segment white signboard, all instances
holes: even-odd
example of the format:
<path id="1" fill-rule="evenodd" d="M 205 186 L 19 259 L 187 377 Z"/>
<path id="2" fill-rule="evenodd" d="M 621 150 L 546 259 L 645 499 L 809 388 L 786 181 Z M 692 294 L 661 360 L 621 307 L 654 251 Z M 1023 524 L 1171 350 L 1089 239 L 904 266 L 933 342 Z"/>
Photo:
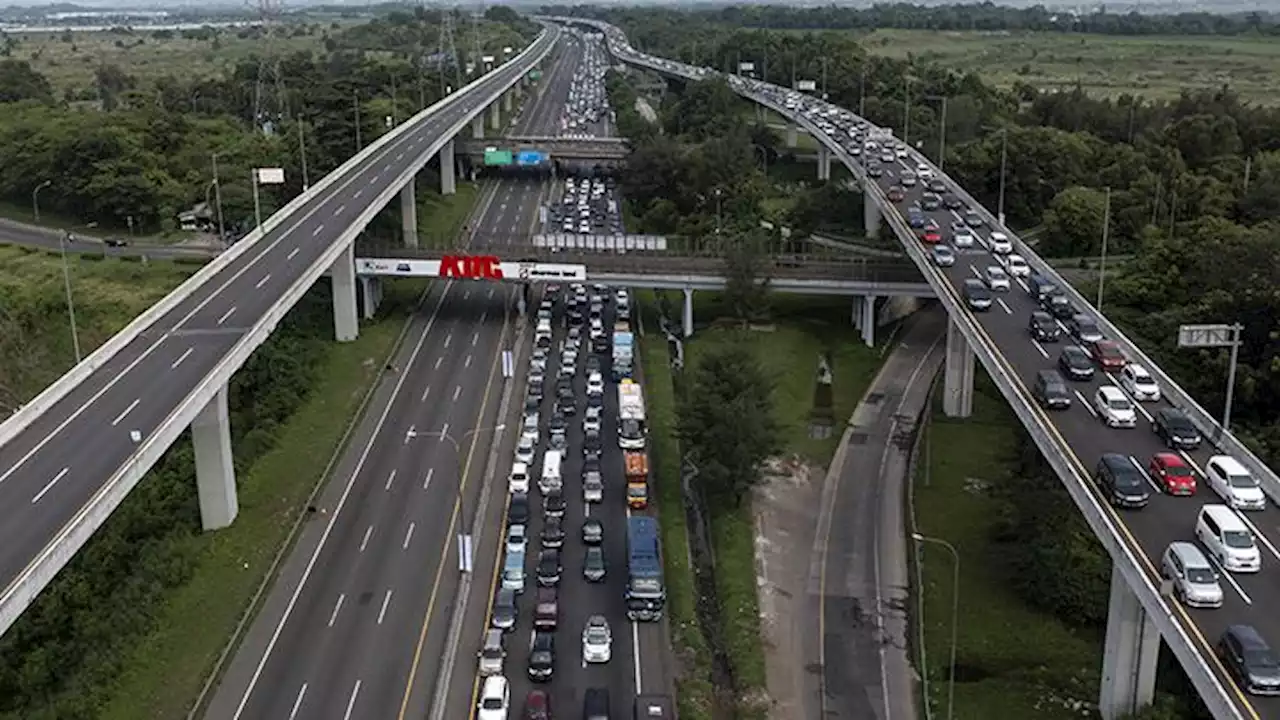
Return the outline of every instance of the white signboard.
<path id="1" fill-rule="evenodd" d="M 1236 327 L 1228 324 L 1206 324 L 1204 325 L 1183 325 L 1179 327 L 1178 338 L 1179 347 L 1199 348 L 1222 347 L 1228 347 L 1234 345 Z"/>
<path id="2" fill-rule="evenodd" d="M 256 168 L 255 170 L 257 177 L 257 183 L 265 185 L 272 184 L 283 184 L 285 180 L 283 168 Z"/>
<path id="3" fill-rule="evenodd" d="M 481 270 L 475 262 L 457 262 L 460 258 L 453 260 L 379 259 L 357 258 L 355 262 L 357 274 L 366 275 L 416 277 L 445 277 L 461 279 L 490 280 L 507 280 L 529 282 L 583 282 L 588 279 L 585 265 L 519 262 L 494 262 Z M 447 263 L 447 273 L 440 272 Z M 468 258 L 472 260 L 485 258 Z"/>
<path id="4" fill-rule="evenodd" d="M 739 62 L 739 72 L 750 72 L 754 71 L 755 67 L 753 62 Z"/>
<path id="5" fill-rule="evenodd" d="M 503 53 L 508 55 L 514 52 L 513 48 L 509 46 L 503 48 Z"/>
<path id="6" fill-rule="evenodd" d="M 481 60 L 485 63 L 492 64 L 496 58 L 491 55 L 483 55 Z"/>
<path id="7" fill-rule="evenodd" d="M 798 80 L 795 88 L 800 91 L 809 92 L 816 91 L 816 82 L 812 80 Z"/>

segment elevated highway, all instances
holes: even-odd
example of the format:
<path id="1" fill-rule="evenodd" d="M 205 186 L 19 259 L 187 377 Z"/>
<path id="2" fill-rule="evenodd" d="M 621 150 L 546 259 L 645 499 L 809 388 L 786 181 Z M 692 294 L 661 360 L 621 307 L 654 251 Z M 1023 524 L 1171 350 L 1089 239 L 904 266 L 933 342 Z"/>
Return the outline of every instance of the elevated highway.
<path id="1" fill-rule="evenodd" d="M 521 92 L 529 73 L 547 56 L 561 31 L 551 27 L 514 58 L 393 129 L 286 205 L 253 233 L 216 258 L 0 426 L 0 632 L 6 629 L 79 549 L 187 427 L 192 427 L 202 522 L 207 530 L 230 525 L 238 511 L 226 396 L 227 381 L 322 274 L 332 275 L 336 339 L 350 341 L 358 334 L 353 247 L 355 238 L 382 208 L 399 195 L 409 242 L 416 240 L 414 177 L 433 158 L 439 156 L 442 192 L 454 192 L 454 137 L 470 124 L 473 134 L 483 134 L 485 119 L 496 130 L 500 104 L 510 107 L 513 93 Z"/>
<path id="2" fill-rule="evenodd" d="M 509 150 L 513 155 L 525 150 L 538 150 L 547 154 L 550 160 L 574 160 L 616 163 L 624 159 L 631 150 L 623 138 L 583 138 L 516 136 L 506 136 L 486 139 L 475 139 L 461 142 L 461 150 L 465 155 L 478 161 L 482 159 L 486 150 L 494 148 Z"/>
<path id="3" fill-rule="evenodd" d="M 1052 466 L 1114 563 L 1099 703 L 1100 714 L 1109 720 L 1149 704 L 1153 698 L 1158 652 L 1161 638 L 1177 658 L 1216 718 L 1280 718 L 1280 699 L 1250 694 L 1228 669 L 1217 652 L 1217 641 L 1228 624 L 1251 624 L 1273 644 L 1280 643 L 1280 618 L 1270 611 L 1280 599 L 1276 576 L 1280 569 L 1280 478 L 1159 368 L 1156 363 L 996 217 L 919 153 L 909 149 L 907 157 L 887 164 L 883 177 L 872 180 L 848 149 L 855 141 L 825 132 L 815 120 L 821 115 L 853 115 L 826 103 L 766 83 L 730 76 L 727 81 L 740 95 L 777 112 L 820 142 L 819 177 L 832 159 L 843 163 L 862 187 L 868 235 L 886 221 L 950 314 L 944 377 L 944 409 L 950 416 L 967 417 L 971 410 L 975 355 L 982 363 Z M 1030 387 L 1038 371 L 1055 367 L 1059 348 L 1031 340 L 1026 330 L 1029 314 L 1038 307 L 1019 277 L 1009 293 L 999 293 L 991 312 L 974 313 L 963 299 L 964 280 L 982 277 L 987 267 L 1004 265 L 1003 255 L 993 253 L 990 231 L 1003 232 L 1035 272 L 1061 289 L 1076 310 L 1095 322 L 1104 335 L 1118 344 L 1128 361 L 1143 366 L 1163 388 L 1158 402 L 1136 403 L 1139 430 L 1106 428 L 1092 408 L 1092 396 L 1100 385 L 1118 385 L 1115 372 L 1099 371 L 1091 381 L 1074 383 L 1072 408 L 1050 414 L 1034 400 Z M 1262 510 L 1236 513 L 1254 537 L 1262 559 L 1262 572 L 1251 574 L 1220 572 L 1225 599 L 1221 609 L 1195 610 L 1174 599 L 1160 572 L 1161 556 L 1171 541 L 1195 541 L 1194 527 L 1202 506 L 1222 502 L 1205 484 L 1203 472 L 1211 456 L 1228 455 L 1239 461 L 1260 484 L 1269 501 Z M 938 268 L 905 219 L 905 208 L 921 201 L 922 187 L 910 188 L 900 206 L 888 200 L 887 190 L 905 170 L 921 169 L 938 178 L 977 216 L 976 247 L 960 251 L 954 268 Z M 1198 449 L 1176 451 L 1199 476 L 1199 492 L 1193 498 L 1165 496 L 1145 468 L 1150 457 L 1169 448 L 1146 428 L 1157 411 L 1178 408 L 1190 418 L 1205 441 Z M 1097 485 L 1094 469 L 1104 452 L 1127 456 L 1152 488 L 1150 504 L 1142 511 L 1120 511 L 1111 506 Z M 611 52 L 619 61 L 686 81 L 722 76 L 717 72 L 637 52 L 618 29 L 600 22 L 567 17 L 555 20 L 593 27 L 607 34 Z M 943 228 L 965 219 L 957 212 L 939 210 L 924 214 Z"/>

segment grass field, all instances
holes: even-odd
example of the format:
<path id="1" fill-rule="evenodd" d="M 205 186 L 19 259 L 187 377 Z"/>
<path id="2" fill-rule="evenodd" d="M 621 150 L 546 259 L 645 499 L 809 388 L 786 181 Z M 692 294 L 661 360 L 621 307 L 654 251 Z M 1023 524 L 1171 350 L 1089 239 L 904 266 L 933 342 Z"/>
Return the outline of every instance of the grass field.
<path id="1" fill-rule="evenodd" d="M 1216 89 L 1227 84 L 1252 102 L 1271 105 L 1280 103 L 1280 42 L 1264 37 L 1126 37 L 1059 33 L 901 30 L 881 29 L 862 35 L 861 40 L 870 53 L 901 58 L 911 56 L 923 60 L 934 61 L 961 72 L 975 71 L 985 79 L 1007 89 L 1019 80 L 1044 89 L 1059 89 L 1080 83 L 1091 93 L 1114 97 L 1126 92 L 1161 99 L 1176 98 L 1182 89 Z"/>
<path id="2" fill-rule="evenodd" d="M 1002 717 L 1052 720 L 1082 717 L 1077 702 L 1096 703 L 1101 657 L 1101 637 L 1068 627 L 1052 617 L 1030 609 L 1010 591 L 995 559 L 1000 557 L 992 539 L 1000 517 L 1000 502 L 984 490 L 1013 473 L 1017 421 L 987 376 L 980 373 L 975 385 L 973 417 L 951 421 L 935 406 L 913 489 L 916 527 L 922 534 L 953 543 L 961 560 L 955 720 L 985 720 Z M 912 619 L 923 624 L 929 699 L 936 718 L 946 711 L 948 660 L 951 626 L 953 563 L 950 553 L 930 543 L 922 546 L 923 614 Z"/>
<path id="3" fill-rule="evenodd" d="M 420 246 L 432 248 L 456 248 L 458 237 L 471 214 L 482 187 L 479 183 L 466 182 L 459 180 L 456 184 L 456 193 L 452 196 L 445 196 L 438 193 L 438 179 L 429 192 L 419 191 L 417 215 Z"/>
<path id="4" fill-rule="evenodd" d="M 345 432 L 391 352 L 405 320 L 405 312 L 425 287 L 424 279 L 397 279 L 388 284 L 384 307 L 391 308 L 377 321 L 363 326 L 356 342 L 331 345 L 318 382 L 305 404 L 284 424 L 274 449 L 240 474 L 238 481 L 240 513 L 233 525 L 214 534 L 197 535 L 190 541 L 200 546 L 192 580 L 171 594 L 154 630 L 139 645 L 122 669 L 113 699 L 100 713 L 103 720 L 133 720 L 184 717 L 267 573 L 313 488 L 322 480 L 330 458 L 341 451 Z"/>

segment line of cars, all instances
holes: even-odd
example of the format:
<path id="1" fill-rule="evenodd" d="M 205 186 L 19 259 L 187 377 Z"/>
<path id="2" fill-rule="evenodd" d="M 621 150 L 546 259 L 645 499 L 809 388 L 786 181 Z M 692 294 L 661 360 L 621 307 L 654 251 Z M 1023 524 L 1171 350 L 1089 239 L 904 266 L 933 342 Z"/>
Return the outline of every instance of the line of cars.
<path id="1" fill-rule="evenodd" d="M 625 290 L 611 295 L 605 286 L 587 287 L 574 284 L 564 290 L 551 284 L 537 310 L 535 340 L 527 378 L 521 433 L 508 477 L 509 499 L 498 588 L 479 659 L 478 674 L 483 678 L 478 710 L 478 720 L 506 720 L 510 706 L 506 637 L 517 627 L 523 598 L 532 594 L 533 620 L 525 671 L 532 683 L 546 683 L 555 676 L 561 615 L 562 554 L 569 535 L 565 528 L 567 497 L 565 469 L 570 451 L 582 452 L 581 476 L 578 489 L 586 506 L 602 503 L 606 489 L 600 463 L 604 452 L 604 416 L 608 344 L 604 331 L 605 307 L 613 300 L 619 314 L 629 313 L 629 300 Z M 586 515 L 577 530 L 585 549 L 581 570 L 582 579 L 591 584 L 603 583 L 609 571 L 604 550 L 607 529 L 601 519 Z M 590 613 L 581 629 L 581 659 L 584 665 L 608 663 L 612 659 L 613 629 L 604 613 Z M 609 689 L 590 686 L 582 695 L 582 713 L 586 720 L 609 718 Z M 551 693 L 535 687 L 524 697 L 523 716 L 526 720 L 548 720 L 552 715 Z M 534 490 L 541 501 L 541 529 L 534 538 L 531 532 Z M 570 450 L 568 436 L 570 422 L 582 424 L 582 447 Z M 525 593 L 529 582 L 527 567 L 533 558 L 533 593 Z M 553 349 L 560 319 L 565 327 L 558 347 Z M 542 413 L 549 405 L 551 410 L 545 423 Z M 575 380 L 585 378 L 581 392 Z"/>
<path id="2" fill-rule="evenodd" d="M 560 202 L 552 204 L 548 212 L 548 222 L 554 225 L 558 224 L 564 233 L 586 235 L 623 235 L 622 219 L 616 189 L 616 182 L 612 177 L 591 173 L 578 176 L 571 175 L 565 178 Z"/>
<path id="3" fill-rule="evenodd" d="M 561 134 L 589 138 L 597 136 L 593 129 L 601 122 L 607 121 L 611 113 L 604 84 L 607 63 L 601 40 L 603 36 L 598 33 L 582 33 L 583 54 L 575 69 L 560 120 L 559 129 Z"/>

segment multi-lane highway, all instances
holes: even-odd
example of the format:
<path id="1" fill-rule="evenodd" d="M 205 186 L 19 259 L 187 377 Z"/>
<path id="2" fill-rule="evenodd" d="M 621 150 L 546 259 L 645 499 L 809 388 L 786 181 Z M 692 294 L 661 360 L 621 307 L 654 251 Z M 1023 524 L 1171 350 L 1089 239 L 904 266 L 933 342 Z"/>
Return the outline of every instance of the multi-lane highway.
<path id="1" fill-rule="evenodd" d="M 310 541 L 301 541 L 207 707 L 208 718 L 304 718 L 423 717 L 430 702 L 448 632 L 449 608 L 458 585 L 455 534 L 468 525 L 478 502 L 488 444 L 511 437 L 499 415 L 500 351 L 511 348 L 515 334 L 512 289 L 504 285 L 437 282 L 410 331 L 416 340 L 402 348 L 391 393 L 367 414 L 362 443 L 354 443 L 313 526 Z M 525 233 L 539 193 L 527 183 L 499 180 L 486 187 L 476 213 L 475 232 Z M 522 108 L 523 121 L 532 123 L 547 103 L 545 90 Z"/>
<path id="2" fill-rule="evenodd" d="M 386 189 L 453 125 L 478 110 L 476 97 L 506 85 L 525 72 L 527 65 L 512 62 L 487 75 L 477 86 L 379 148 L 289 214 L 276 219 L 267 235 L 221 267 L 216 274 L 158 318 L 154 323 L 23 428 L 19 417 L 6 422 L 0 457 L 0 575 L 6 587 L 2 600 L 8 602 L 35 564 L 50 556 L 54 540 L 82 515 L 110 479 L 131 461 L 139 446 L 131 434 L 144 439 L 156 432 L 227 354 L 332 247 L 335 240 L 367 209 L 370 202 Z M 537 42 L 552 43 L 556 33 L 551 33 Z M 18 608 L 5 616 L 11 620 Z"/>

